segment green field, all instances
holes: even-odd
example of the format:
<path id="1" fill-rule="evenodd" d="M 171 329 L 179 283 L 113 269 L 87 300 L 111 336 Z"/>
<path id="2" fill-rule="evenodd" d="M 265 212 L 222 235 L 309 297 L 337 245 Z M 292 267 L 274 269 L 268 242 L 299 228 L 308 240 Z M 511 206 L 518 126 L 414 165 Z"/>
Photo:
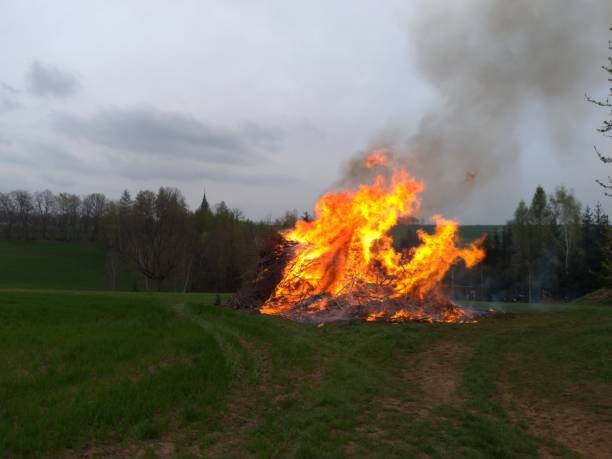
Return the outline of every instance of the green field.
<path id="1" fill-rule="evenodd" d="M 0 241 L 0 288 L 30 288 L 53 289 L 86 290 L 104 290 L 108 288 L 108 283 L 105 272 L 105 255 L 104 250 L 94 245 L 48 241 Z"/>
<path id="2" fill-rule="evenodd" d="M 475 324 L 455 325 L 340 323 L 319 327 L 294 323 L 282 319 L 242 313 L 212 306 L 215 295 L 30 291 L 0 290 L 0 457 L 203 457 L 497 457 L 534 457 L 545 454 L 564 457 L 610 457 L 612 453 L 612 308 L 588 305 L 533 307 L 523 305 L 503 306 L 520 311 L 515 319 L 487 319 Z"/>

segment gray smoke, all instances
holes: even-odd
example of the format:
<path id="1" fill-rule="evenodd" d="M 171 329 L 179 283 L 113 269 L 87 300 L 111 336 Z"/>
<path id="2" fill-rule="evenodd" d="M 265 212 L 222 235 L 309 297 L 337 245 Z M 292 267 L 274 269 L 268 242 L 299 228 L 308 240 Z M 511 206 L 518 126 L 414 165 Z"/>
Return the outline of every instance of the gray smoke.
<path id="1" fill-rule="evenodd" d="M 424 116 L 415 133 L 384 134 L 373 142 L 372 147 L 388 146 L 408 162 L 414 175 L 425 180 L 427 187 L 424 197 L 425 213 L 452 211 L 468 197 L 478 195 L 484 206 L 493 206 L 503 184 L 516 170 L 522 143 L 517 133 L 528 109 L 535 107 L 546 117 L 541 121 L 547 131 L 541 135 L 553 143 L 561 158 L 568 154 L 589 154 L 583 151 L 576 152 L 574 137 L 577 129 L 593 129 L 584 121 L 594 110 L 584 100 L 584 92 L 606 83 L 600 67 L 605 61 L 612 20 L 612 1 L 512 0 L 474 0 L 455 2 L 425 2 L 410 28 L 417 64 L 440 98 L 433 111 Z M 359 158 L 347 167 L 348 182 L 359 175 Z"/>

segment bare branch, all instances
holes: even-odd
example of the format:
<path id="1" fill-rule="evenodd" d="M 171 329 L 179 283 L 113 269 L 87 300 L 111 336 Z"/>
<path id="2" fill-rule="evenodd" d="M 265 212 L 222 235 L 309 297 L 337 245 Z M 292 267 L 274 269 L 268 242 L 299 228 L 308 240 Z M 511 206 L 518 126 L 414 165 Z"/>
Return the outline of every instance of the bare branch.
<path id="1" fill-rule="evenodd" d="M 602 133 L 604 134 L 611 130 L 612 130 L 612 120 L 604 120 L 602 127 L 598 128 L 597 131 Z"/>
<path id="2" fill-rule="evenodd" d="M 604 183 L 598 179 L 596 179 L 595 182 L 603 188 L 608 190 L 612 189 L 612 185 L 609 185 Z M 606 194 L 607 195 L 608 195 L 607 191 Z"/>
<path id="3" fill-rule="evenodd" d="M 612 163 L 612 157 L 608 156 L 605 156 L 600 153 L 596 146 L 594 146 L 594 149 L 600 160 L 604 163 Z"/>
<path id="4" fill-rule="evenodd" d="M 585 97 L 587 101 L 594 104 L 599 106 L 609 108 L 607 107 L 612 107 L 612 103 L 610 101 L 608 97 L 607 96 L 605 100 L 601 100 L 595 99 L 589 96 L 588 93 L 585 93 Z"/>

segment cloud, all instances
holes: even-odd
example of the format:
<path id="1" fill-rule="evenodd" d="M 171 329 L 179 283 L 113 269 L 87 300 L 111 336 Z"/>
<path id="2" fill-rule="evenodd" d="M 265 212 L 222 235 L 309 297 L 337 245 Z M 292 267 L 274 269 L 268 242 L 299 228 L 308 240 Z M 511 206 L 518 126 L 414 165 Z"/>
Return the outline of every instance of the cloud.
<path id="1" fill-rule="evenodd" d="M 148 161 L 145 159 L 135 160 L 131 158 L 125 158 L 121 161 L 115 161 L 115 166 L 120 176 L 133 180 L 141 181 L 156 180 L 188 181 L 214 178 L 218 177 L 216 173 L 212 173 L 203 168 L 201 164 L 191 162 L 183 163 L 171 163 L 163 161 Z"/>
<path id="2" fill-rule="evenodd" d="M 1 114 L 16 110 L 23 108 L 23 106 L 18 100 L 18 95 L 20 92 L 19 90 L 5 83 L 0 81 L 0 114 Z"/>
<path id="3" fill-rule="evenodd" d="M 23 108 L 22 104 L 11 98 L 7 97 L 4 97 L 0 98 L 0 114 L 5 113 Z"/>
<path id="4" fill-rule="evenodd" d="M 21 91 L 18 89 L 12 86 L 1 81 L 0 82 L 0 88 L 5 92 L 15 95 L 20 93 Z"/>
<path id="5" fill-rule="evenodd" d="M 204 180 L 214 182 L 231 183 L 258 186 L 271 185 L 279 185 L 298 182 L 296 178 L 281 174 L 254 174 L 239 170 L 233 166 L 206 165 L 195 161 L 176 161 L 159 158 L 151 162 L 145 158 L 123 158 L 115 157 L 112 161 L 114 167 L 120 175 L 129 179 L 141 181 L 158 180 L 183 181 L 200 181 Z"/>
<path id="6" fill-rule="evenodd" d="M 72 75 L 61 70 L 54 66 L 36 61 L 33 62 L 25 76 L 28 92 L 36 96 L 45 98 L 48 97 L 65 98 L 74 95 L 80 87 L 78 79 Z"/>
<path id="7" fill-rule="evenodd" d="M 76 156 L 60 146 L 40 140 L 22 140 L 18 142 L 7 141 L 6 145 L 11 148 L 0 150 L 0 162 L 7 164 L 12 164 L 27 167 L 32 170 L 58 170 L 70 172 L 86 172 L 94 170 Z M 0 137 L 0 144 L 3 142 Z"/>
<path id="8" fill-rule="evenodd" d="M 277 142 L 281 135 L 280 131 L 251 125 L 238 130 L 230 130 L 201 121 L 192 116 L 176 112 L 162 110 L 149 106 L 137 106 L 132 108 L 102 110 L 89 117 L 80 117 L 63 113 L 53 115 L 52 124 L 56 129 L 71 137 L 85 139 L 96 144 L 123 151 L 164 158 L 189 159 L 201 162 L 224 164 L 234 164 L 249 163 L 257 155 L 255 151 L 258 147 L 267 147 Z"/>
<path id="9" fill-rule="evenodd" d="M 145 105 L 101 110 L 89 116 L 78 116 L 73 114 L 56 112 L 52 115 L 51 124 L 53 128 L 74 140 L 84 140 L 91 143 L 90 148 L 97 149 L 107 160 L 109 169 L 130 180 L 146 182 L 163 180 L 167 181 L 194 182 L 203 180 L 220 183 L 230 183 L 256 186 L 279 185 L 296 182 L 295 178 L 274 172 L 274 164 L 269 164 L 270 173 L 258 173 L 267 160 L 264 152 L 276 149 L 285 132 L 279 128 L 247 123 L 238 128 L 230 129 L 202 121 L 188 114 L 164 110 Z"/>

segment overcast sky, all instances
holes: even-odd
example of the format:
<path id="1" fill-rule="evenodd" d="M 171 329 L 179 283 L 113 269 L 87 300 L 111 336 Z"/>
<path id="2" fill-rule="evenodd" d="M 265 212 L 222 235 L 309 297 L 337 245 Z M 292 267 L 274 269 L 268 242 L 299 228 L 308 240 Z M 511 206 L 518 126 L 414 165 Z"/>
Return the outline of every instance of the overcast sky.
<path id="1" fill-rule="evenodd" d="M 445 89 L 421 54 L 433 45 L 443 49 L 445 28 L 426 21 L 424 2 L 388 1 L 125 1 L 52 1 L 2 0 L 0 10 L 0 191 L 48 189 L 78 193 L 102 192 L 116 198 L 126 188 L 133 192 L 165 186 L 179 186 L 194 207 L 205 189 L 210 202 L 224 201 L 253 218 L 276 217 L 287 209 L 310 210 L 318 195 L 336 185 L 351 157 L 390 138 L 402 138 L 399 148 L 411 150 L 410 138 L 418 133 L 425 115 L 445 110 Z M 441 211 L 470 223 L 500 223 L 509 218 L 519 199 L 528 199 L 538 183 L 552 191 L 559 183 L 571 187 L 583 202 L 606 201 L 593 179 L 609 175 L 591 150 L 594 143 L 607 146 L 594 130 L 606 114 L 589 107 L 567 109 L 584 103 L 584 91 L 605 95 L 605 76 L 599 67 L 605 63 L 609 34 L 604 24 L 612 21 L 604 0 L 581 3 L 581 15 L 594 15 L 588 45 L 595 44 L 592 53 L 582 54 L 578 45 L 567 50 L 582 55 L 579 85 L 559 87 L 568 103 L 556 104 L 556 97 L 532 96 L 529 103 L 517 106 L 518 121 L 507 130 L 518 146 L 516 157 L 498 179 L 464 184 L 465 172 L 474 168 L 474 155 L 467 157 L 465 169 L 455 159 L 441 195 L 455 194 L 449 184 L 473 188 L 460 203 L 437 203 Z M 564 143 L 572 146 L 562 154 L 541 121 L 552 111 L 563 121 Z M 463 21 L 458 33 L 471 29 L 472 12 L 482 7 L 483 1 L 470 0 L 456 21 Z M 535 15 L 531 28 L 546 23 L 551 29 L 567 27 L 563 19 Z M 465 61 L 469 63 L 479 46 L 466 47 Z M 427 189 L 436 189 L 436 173 L 428 176 Z M 454 25 L 456 11 L 447 12 L 444 21 Z M 567 37 L 581 36 L 581 30 L 570 30 Z M 564 72 L 551 60 L 551 72 Z M 524 77 L 520 71 L 512 79 Z"/>

